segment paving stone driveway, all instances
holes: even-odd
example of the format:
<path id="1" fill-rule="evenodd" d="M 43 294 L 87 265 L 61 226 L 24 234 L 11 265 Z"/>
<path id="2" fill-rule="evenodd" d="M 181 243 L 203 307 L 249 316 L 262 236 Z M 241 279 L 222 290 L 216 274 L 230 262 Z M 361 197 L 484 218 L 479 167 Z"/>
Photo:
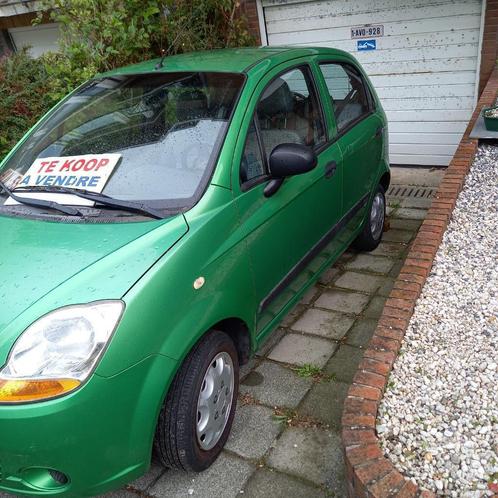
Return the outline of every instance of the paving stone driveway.
<path id="1" fill-rule="evenodd" d="M 221 456 L 211 468 L 201 474 L 187 474 L 175 471 L 166 471 L 155 465 L 147 475 L 130 485 L 127 489 L 108 494 L 108 498 L 145 496 L 170 498 L 196 496 L 201 498 L 258 497 L 346 497 L 340 437 L 340 424 L 343 401 L 365 346 L 372 335 L 386 299 L 403 262 L 409 243 L 414 237 L 430 203 L 430 199 L 388 199 L 390 229 L 385 232 L 381 245 L 371 254 L 358 254 L 348 251 L 339 260 L 302 299 L 254 359 L 242 369 L 240 396 L 231 436 Z"/>

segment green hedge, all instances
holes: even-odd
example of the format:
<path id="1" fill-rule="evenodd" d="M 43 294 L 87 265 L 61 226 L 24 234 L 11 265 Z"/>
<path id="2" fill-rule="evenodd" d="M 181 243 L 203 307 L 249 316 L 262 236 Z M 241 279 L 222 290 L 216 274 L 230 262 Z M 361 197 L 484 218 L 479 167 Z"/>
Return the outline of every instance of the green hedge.
<path id="1" fill-rule="evenodd" d="M 50 95 L 50 84 L 48 75 L 43 61 L 30 58 L 24 50 L 0 60 L 0 160 L 10 150 L 28 129 L 35 124 L 39 117 L 53 105 L 54 101 Z"/>
<path id="2" fill-rule="evenodd" d="M 255 43 L 248 30 L 247 20 L 238 14 L 239 0 L 41 0 L 40 4 L 50 21 L 61 23 L 60 53 L 46 54 L 38 59 L 31 59 L 24 50 L 0 61 L 0 160 L 35 122 L 55 103 L 81 83 L 96 73 L 159 56 L 162 52 L 168 55 L 188 51 L 248 45 Z"/>

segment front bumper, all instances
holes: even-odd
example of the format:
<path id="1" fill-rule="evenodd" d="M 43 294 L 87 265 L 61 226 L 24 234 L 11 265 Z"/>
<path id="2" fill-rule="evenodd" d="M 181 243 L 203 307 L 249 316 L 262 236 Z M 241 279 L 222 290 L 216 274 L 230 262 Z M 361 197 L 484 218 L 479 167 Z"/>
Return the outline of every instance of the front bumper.
<path id="1" fill-rule="evenodd" d="M 94 375 L 83 387 L 71 394 L 51 401 L 19 405 L 0 405 L 0 490 L 20 495 L 51 496 L 93 496 L 124 485 L 148 470 L 150 463 L 151 451 L 157 416 L 165 393 L 176 371 L 177 361 L 156 354 L 112 377 L 105 378 Z M 68 477 L 68 484 L 61 484 L 49 476 L 48 469 L 59 471 Z"/>

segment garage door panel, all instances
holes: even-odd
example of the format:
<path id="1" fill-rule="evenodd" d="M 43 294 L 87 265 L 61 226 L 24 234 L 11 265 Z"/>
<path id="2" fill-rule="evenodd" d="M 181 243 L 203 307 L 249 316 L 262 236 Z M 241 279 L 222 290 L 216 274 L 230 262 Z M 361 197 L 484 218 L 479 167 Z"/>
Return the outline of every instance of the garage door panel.
<path id="1" fill-rule="evenodd" d="M 448 155 L 452 156 L 455 152 L 458 144 L 451 145 L 441 144 L 426 144 L 422 152 L 420 144 L 395 144 L 397 143 L 390 145 L 390 153 L 395 154 L 403 154 L 418 155 L 422 154 L 427 155 Z"/>
<path id="2" fill-rule="evenodd" d="M 265 9 L 265 16 L 269 29 L 274 22 L 280 26 L 286 26 L 291 23 L 304 23 L 311 18 L 316 18 L 316 28 L 331 26 L 331 20 L 334 27 L 349 25 L 351 21 L 360 24 L 372 22 L 372 12 L 384 23 L 397 22 L 401 18 L 405 21 L 421 19 L 431 19 L 437 17 L 445 17 L 452 15 L 480 14 L 480 5 L 478 1 L 468 1 L 464 0 L 454 1 L 427 1 L 420 5 L 414 5 L 414 1 L 410 2 L 405 0 L 384 2 L 378 2 L 374 0 L 358 1 L 340 0 L 332 2 L 317 1 L 313 2 L 301 2 L 292 4 L 280 2 L 280 5 L 270 6 L 268 1 L 263 1 L 263 6 L 272 8 Z M 369 20 L 365 21 L 366 16 L 370 16 Z"/>
<path id="3" fill-rule="evenodd" d="M 420 60 L 406 61 L 397 61 L 387 63 L 383 61 L 371 63 L 366 60 L 362 65 L 365 70 L 371 77 L 375 75 L 414 74 L 418 74 L 416 72 L 437 74 L 437 72 L 449 72 L 454 73 L 456 66 L 463 71 L 471 70 L 475 72 L 477 65 L 477 59 L 473 57 L 462 58 L 458 57 L 457 58 L 437 59 L 424 59 L 423 64 L 420 63 Z"/>
<path id="4" fill-rule="evenodd" d="M 458 71 L 458 79 L 456 82 L 454 71 L 437 73 L 430 71 L 413 74 L 370 75 L 370 78 L 376 89 L 386 87 L 424 86 L 431 85 L 452 85 L 456 83 L 461 84 L 470 84 L 474 88 L 475 80 L 475 71 Z"/>
<path id="5" fill-rule="evenodd" d="M 457 29 L 471 28 L 480 22 L 480 10 L 478 2 L 468 3 L 458 5 L 456 14 L 449 17 L 448 8 L 454 9 L 454 6 L 442 5 L 435 13 L 431 7 L 418 7 L 403 9 L 397 9 L 393 11 L 380 12 L 375 9 L 352 15 L 340 14 L 330 14 L 324 11 L 314 15 L 309 13 L 307 8 L 303 6 L 302 16 L 298 18 L 272 21 L 266 17 L 268 29 L 271 33 L 294 33 L 303 30 L 315 30 L 330 29 L 331 24 L 336 29 L 348 29 L 352 26 L 373 23 L 383 23 L 388 30 L 385 35 L 412 33 L 421 33 L 420 29 L 426 22 L 431 30 L 438 21 L 440 28 L 455 25 Z M 399 18 L 403 18 L 403 26 L 408 26 L 400 31 L 399 27 L 395 30 L 395 23 L 399 24 Z"/>
<path id="6" fill-rule="evenodd" d="M 457 84 L 453 85 L 437 85 L 415 86 L 409 86 L 403 87 L 399 86 L 393 87 L 376 87 L 377 94 L 382 100 L 394 98 L 398 99 L 402 98 L 406 99 L 415 98 L 440 97 L 471 97 L 473 100 L 474 92 L 474 84 L 470 84 L 460 85 Z"/>
<path id="7" fill-rule="evenodd" d="M 416 155 L 404 154 L 394 154 L 390 153 L 389 158 L 391 164 L 396 165 L 406 165 L 429 166 L 448 166 L 448 155 L 432 155 L 420 154 Z"/>
<path id="8" fill-rule="evenodd" d="M 476 42 L 471 44 L 464 44 L 445 46 L 441 46 L 422 48 L 408 48 L 400 50 L 395 50 L 381 49 L 373 51 L 370 56 L 363 52 L 357 52 L 356 56 L 358 60 L 367 62 L 400 62 L 409 60 L 414 61 L 418 61 L 418 66 L 422 71 L 424 67 L 424 61 L 427 59 L 442 59 L 460 57 L 470 57 L 476 54 L 478 47 Z"/>
<path id="9" fill-rule="evenodd" d="M 427 47 L 455 45 L 479 42 L 478 30 L 480 20 L 479 16 L 474 16 L 471 23 L 459 18 L 457 23 L 462 25 L 461 30 L 454 26 L 452 31 L 442 31 L 435 33 L 428 33 L 423 31 L 430 28 L 422 21 L 413 21 L 421 32 L 414 34 L 405 33 L 389 34 L 385 25 L 385 35 L 377 40 L 378 44 L 377 49 L 404 49 L 410 47 Z M 304 29 L 292 35 L 290 45 L 334 43 L 336 48 L 350 51 L 356 42 L 351 39 L 350 26 L 330 31 L 330 29 Z M 276 45 L 289 44 L 289 32 L 273 33 L 269 36 L 269 43 Z M 439 23 L 435 22 L 441 30 L 442 23 L 439 19 Z M 393 23 L 392 30 L 396 27 Z"/>
<path id="10" fill-rule="evenodd" d="M 374 10 L 380 11 L 413 6 L 413 0 L 353 0 L 349 1 L 341 0 L 340 1 L 334 0 L 325 1 L 313 0 L 306 1 L 300 0 L 262 0 L 263 7 L 273 7 L 268 10 L 267 20 L 280 20 L 293 19 L 303 17 L 303 10 L 305 9 L 312 15 L 319 15 L 325 13 L 333 13 L 336 15 L 349 15 L 360 12 L 370 12 Z M 442 1 L 430 3 L 448 3 L 447 0 L 440 0 Z"/>
<path id="11" fill-rule="evenodd" d="M 448 97 L 446 98 L 427 98 L 405 99 L 383 99 L 382 102 L 383 108 L 388 111 L 393 110 L 412 110 L 412 108 L 430 110 L 467 110 L 473 106 L 474 99 L 471 97 Z M 469 117 L 472 112 L 468 112 Z"/>
<path id="12" fill-rule="evenodd" d="M 323 46 L 345 50 L 356 57 L 372 80 L 389 120 L 390 152 L 393 163 L 447 165 L 466 127 L 475 103 L 482 4 L 482 0 L 316 0 L 312 1 L 284 0 L 263 0 L 269 44 L 281 45 Z M 356 40 L 351 39 L 351 27 L 366 24 L 383 24 L 384 35 L 376 38 L 376 49 L 358 52 Z"/>
<path id="13" fill-rule="evenodd" d="M 419 124 L 418 132 L 402 132 L 404 133 L 392 132 L 389 133 L 389 140 L 390 144 L 433 144 L 456 145 L 458 144 L 461 138 L 461 133 L 444 133 L 438 130 L 432 133 L 426 132 L 419 132 L 426 129 L 425 125 Z"/>
<path id="14" fill-rule="evenodd" d="M 382 64 L 395 62 L 396 63 L 402 63 L 406 61 L 411 61 L 415 62 L 420 71 L 426 70 L 424 66 L 426 60 L 445 60 L 448 58 L 454 58 L 471 57 L 476 55 L 478 48 L 478 43 L 462 44 L 456 45 L 421 48 L 391 49 L 384 49 L 380 48 L 372 51 L 368 51 L 352 52 L 361 63 L 378 63 Z M 351 43 L 343 42 L 338 43 L 325 41 L 318 44 L 324 47 L 336 48 L 351 52 Z M 300 46 L 316 46 L 318 43 L 301 43 Z"/>
<path id="15" fill-rule="evenodd" d="M 412 36 L 418 35 L 418 39 L 424 40 L 428 37 L 436 43 L 443 44 L 453 39 L 458 43 L 461 32 L 471 31 L 471 37 L 476 35 L 475 31 L 480 25 L 480 15 L 461 15 L 450 19 L 441 17 L 431 19 L 406 21 L 400 26 L 399 22 L 387 23 L 381 20 L 384 27 L 384 39 L 390 40 L 411 35 L 409 40 L 404 41 L 408 43 L 414 43 Z M 288 35 L 292 32 L 293 39 L 297 43 L 301 35 L 306 35 L 306 41 L 310 41 L 311 32 L 317 32 L 315 40 L 327 39 L 331 41 L 338 41 L 351 40 L 350 28 L 353 24 L 350 20 L 343 26 L 335 26 L 332 31 L 324 22 L 322 27 L 314 23 L 311 27 L 308 20 L 300 23 L 301 32 L 296 33 L 295 28 L 296 23 L 287 25 L 288 29 L 284 29 L 284 25 L 277 24 L 271 34 L 272 40 L 276 43 L 282 40 L 282 35 L 287 35 L 284 43 L 288 43 Z M 371 21 L 374 14 L 369 14 L 369 23 Z M 424 34 L 425 38 L 420 36 Z"/>
<path id="16" fill-rule="evenodd" d="M 444 133 L 452 133 L 459 137 L 465 130 L 467 126 L 467 121 L 459 121 L 461 122 L 450 121 L 446 122 L 442 121 L 432 121 L 420 122 L 419 118 L 415 121 L 398 121 L 395 126 L 396 132 L 402 135 L 409 133 L 418 133 L 422 131 L 425 134 L 435 134 L 437 140 L 437 134 Z"/>
<path id="17" fill-rule="evenodd" d="M 395 109 L 389 110 L 384 107 L 391 128 L 396 129 L 398 122 L 428 123 L 431 122 L 455 122 L 464 123 L 466 125 L 472 113 L 470 110 L 452 110 L 448 109 L 434 110 L 415 110 L 411 109 L 407 110 L 403 110 Z"/>

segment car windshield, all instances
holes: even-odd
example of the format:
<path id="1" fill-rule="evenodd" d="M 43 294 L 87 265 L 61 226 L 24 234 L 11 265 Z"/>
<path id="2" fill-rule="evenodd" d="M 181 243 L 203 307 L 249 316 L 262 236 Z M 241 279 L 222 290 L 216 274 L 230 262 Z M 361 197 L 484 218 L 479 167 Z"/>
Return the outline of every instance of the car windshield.
<path id="1" fill-rule="evenodd" d="M 242 74 L 206 72 L 168 72 L 110 76 L 92 80 L 69 98 L 54 112 L 40 123 L 13 155 L 1 166 L 0 179 L 12 189 L 21 192 L 20 187 L 54 186 L 86 188 L 90 185 L 97 188 L 90 189 L 121 200 L 146 202 L 148 206 L 161 209 L 185 208 L 194 203 L 209 179 L 227 128 L 230 117 L 244 80 Z M 37 166 L 47 164 L 41 160 L 47 158 L 58 163 L 81 164 L 82 157 L 94 164 L 106 164 L 113 167 L 101 182 L 100 187 L 78 180 L 71 183 L 67 176 L 58 178 Z M 27 180 L 35 166 L 39 174 L 35 180 Z M 2 191 L 0 204 L 8 203 Z M 64 202 L 57 197 L 52 197 L 59 202 Z"/>

